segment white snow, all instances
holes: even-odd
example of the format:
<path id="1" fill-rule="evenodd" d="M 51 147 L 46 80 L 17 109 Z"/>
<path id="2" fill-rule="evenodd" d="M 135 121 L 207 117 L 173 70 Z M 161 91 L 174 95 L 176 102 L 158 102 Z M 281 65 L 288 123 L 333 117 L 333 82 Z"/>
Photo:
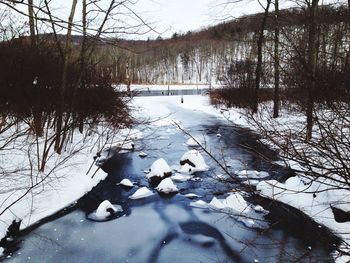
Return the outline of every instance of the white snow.
<path id="1" fill-rule="evenodd" d="M 141 158 L 144 158 L 148 156 L 147 153 L 143 152 L 140 152 L 139 155 Z"/>
<path id="2" fill-rule="evenodd" d="M 28 126 L 24 123 L 20 123 L 16 126 L 0 134 L 0 163 L 2 176 L 0 176 L 0 211 L 1 215 L 0 224 L 0 240 L 5 236 L 8 228 L 14 220 L 21 221 L 20 230 L 26 229 L 41 220 L 73 204 L 101 181 L 105 179 L 107 175 L 104 171 L 94 166 L 93 155 L 104 145 L 114 144 L 115 130 L 103 125 L 85 130 L 83 134 L 75 130 L 74 135 L 60 155 L 55 152 L 53 148 L 49 149 L 46 166 L 43 172 L 38 170 L 45 144 L 44 138 L 37 138 L 33 135 L 27 133 Z M 46 131 L 49 137 L 53 138 L 54 130 L 50 128 Z M 17 140 L 12 140 L 14 135 Z M 11 177 L 5 175 L 11 173 Z"/>
<path id="3" fill-rule="evenodd" d="M 183 173 L 188 173 L 192 174 L 196 172 L 207 171 L 209 170 L 209 166 L 206 164 L 204 159 L 200 152 L 194 149 L 185 153 L 181 158 L 181 162 L 188 160 L 195 166 L 190 165 L 187 163 L 181 166 L 180 172 Z"/>
<path id="4" fill-rule="evenodd" d="M 264 171 L 259 172 L 255 170 L 242 170 L 237 173 L 238 177 L 242 178 L 243 179 L 263 179 L 267 177 L 269 177 L 269 173 L 268 173 Z"/>
<path id="5" fill-rule="evenodd" d="M 128 179 L 124 178 L 126 179 L 124 179 L 118 183 L 118 185 L 122 185 L 128 187 L 133 187 L 133 183 Z"/>
<path id="6" fill-rule="evenodd" d="M 246 180 L 242 182 L 242 184 L 250 186 L 256 186 L 262 181 L 256 180 Z"/>
<path id="7" fill-rule="evenodd" d="M 157 187 L 156 190 L 159 192 L 167 194 L 171 193 L 178 192 L 178 188 L 177 187 L 170 178 L 164 178 Z"/>
<path id="8" fill-rule="evenodd" d="M 242 196 L 238 193 L 232 193 L 234 194 L 230 194 L 223 202 L 224 206 L 232 213 L 241 214 L 247 214 L 251 210 L 249 206 Z"/>
<path id="9" fill-rule="evenodd" d="M 190 180 L 193 177 L 190 175 L 186 174 L 186 175 L 178 173 L 175 173 L 175 174 L 171 176 L 171 179 L 175 181 L 182 182 Z"/>
<path id="10" fill-rule="evenodd" d="M 149 174 L 147 176 L 148 179 L 150 179 L 153 177 L 158 177 L 163 178 L 167 174 L 171 174 L 172 170 L 171 169 L 167 163 L 163 158 L 159 158 L 161 159 L 156 160 L 151 166 Z"/>
<path id="11" fill-rule="evenodd" d="M 239 221 L 246 225 L 248 228 L 255 227 L 264 227 L 257 224 L 253 218 L 255 212 L 251 208 L 250 206 L 238 192 L 231 194 L 224 199 L 219 199 L 214 196 L 209 204 L 202 200 L 199 200 L 195 202 L 191 202 L 190 205 L 194 207 L 206 209 L 207 207 L 216 211 L 225 213 L 234 217 Z"/>
<path id="12" fill-rule="evenodd" d="M 148 197 L 153 195 L 155 194 L 146 187 L 141 187 L 143 188 L 138 189 L 134 194 L 129 197 L 131 199 L 140 199 Z"/>
<path id="13" fill-rule="evenodd" d="M 226 208 L 222 201 L 221 201 L 215 197 L 213 197 L 213 198 L 209 204 L 209 207 L 213 209 L 222 210 L 224 210 Z"/>
<path id="14" fill-rule="evenodd" d="M 183 196 L 190 199 L 198 198 L 202 197 L 198 195 L 193 193 L 189 193 L 184 195 Z"/>
<path id="15" fill-rule="evenodd" d="M 255 211 L 259 213 L 265 213 L 266 211 L 262 206 L 258 205 L 257 204 L 254 208 L 254 212 Z"/>
<path id="16" fill-rule="evenodd" d="M 320 178 L 316 179 L 310 178 L 303 176 L 295 176 L 286 180 L 286 183 L 280 183 L 274 180 L 265 181 L 261 182 L 257 185 L 257 189 L 262 196 L 287 204 L 303 212 L 309 216 L 315 221 L 321 225 L 325 226 L 332 230 L 336 235 L 340 236 L 343 240 L 348 241 L 350 240 L 350 222 L 339 223 L 335 219 L 331 206 L 343 209 L 345 211 L 350 211 L 350 192 L 346 189 L 341 189 L 341 184 L 339 183 L 338 187 L 334 187 L 334 181 L 329 179 Z"/>
<path id="17" fill-rule="evenodd" d="M 187 146 L 192 147 L 197 147 L 201 145 L 202 143 L 198 138 L 194 137 L 193 138 L 189 138 L 186 143 Z"/>
<path id="18" fill-rule="evenodd" d="M 201 200 L 196 200 L 198 201 L 194 201 L 190 203 L 190 206 L 198 208 L 202 208 L 204 209 L 208 208 L 208 205 L 205 201 Z"/>
<path id="19" fill-rule="evenodd" d="M 109 202 L 111 201 L 105 200 L 100 204 L 96 210 L 96 211 L 89 215 L 90 218 L 97 220 L 105 220 L 113 214 L 118 212 L 122 212 L 124 210 L 118 205 L 114 205 Z M 111 210 L 114 212 L 112 213 L 106 210 Z"/>

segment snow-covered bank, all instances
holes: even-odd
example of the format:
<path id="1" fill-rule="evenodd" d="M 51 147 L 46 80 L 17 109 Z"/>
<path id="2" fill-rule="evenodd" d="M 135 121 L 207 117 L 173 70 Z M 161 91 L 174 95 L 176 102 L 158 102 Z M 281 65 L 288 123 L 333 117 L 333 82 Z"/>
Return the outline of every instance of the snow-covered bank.
<path id="1" fill-rule="evenodd" d="M 108 175 L 94 164 L 94 155 L 108 148 L 117 147 L 121 149 L 140 135 L 134 136 L 135 132 L 129 129 L 117 133 L 114 128 L 102 123 L 94 127 L 90 127 L 81 134 L 77 129 L 68 135 L 64 149 L 60 155 L 55 152 L 53 148 L 48 147 L 49 143 L 45 138 L 51 139 L 55 131 L 51 129 L 47 130 L 47 136 L 37 138 L 25 122 L 9 128 L 0 134 L 0 167 L 1 171 L 0 182 L 0 240 L 6 236 L 8 228 L 13 222 L 20 222 L 20 230 L 30 227 L 39 221 L 57 212 L 74 203 L 100 182 Z M 48 152 L 44 171 L 40 171 L 39 167 L 45 158 L 44 152 Z"/>

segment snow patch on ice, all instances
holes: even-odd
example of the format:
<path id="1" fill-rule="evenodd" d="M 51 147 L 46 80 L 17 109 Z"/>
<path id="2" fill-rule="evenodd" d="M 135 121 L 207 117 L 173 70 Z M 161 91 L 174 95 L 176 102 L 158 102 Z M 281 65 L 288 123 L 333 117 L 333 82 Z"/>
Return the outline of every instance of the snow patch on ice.
<path id="1" fill-rule="evenodd" d="M 178 192 L 178 188 L 177 187 L 170 178 L 164 178 L 157 187 L 156 190 L 159 192 L 167 194 L 171 193 Z"/>
<path id="2" fill-rule="evenodd" d="M 189 193 L 184 195 L 183 196 L 190 199 L 200 198 L 201 196 L 198 195 L 193 193 Z"/>
<path id="3" fill-rule="evenodd" d="M 208 171 L 210 167 L 206 164 L 204 159 L 200 152 L 194 149 L 185 153 L 180 160 L 181 168 L 179 172 L 192 174 L 196 172 Z"/>
<path id="4" fill-rule="evenodd" d="M 255 170 L 242 170 L 237 173 L 238 177 L 242 178 L 243 179 L 263 179 L 270 176 L 268 172 L 263 171 L 259 172 Z"/>
<path id="5" fill-rule="evenodd" d="M 155 194 L 146 187 L 141 187 L 143 188 L 138 189 L 134 194 L 129 197 L 131 199 L 140 199 L 148 197 L 153 195 Z"/>
<path id="6" fill-rule="evenodd" d="M 148 154 L 144 152 L 140 152 L 139 155 L 139 157 L 144 158 L 148 156 Z"/>
<path id="7" fill-rule="evenodd" d="M 122 207 L 118 205 L 114 205 L 109 202 L 111 201 L 105 200 L 99 205 L 95 212 L 91 213 L 88 217 L 91 219 L 95 220 L 102 221 L 106 220 L 114 214 L 118 212 L 122 212 L 123 211 Z"/>
<path id="8" fill-rule="evenodd" d="M 187 146 L 190 147 L 197 147 L 201 145 L 201 143 L 202 145 L 201 140 L 197 139 L 199 138 L 193 137 L 191 138 L 189 138 L 186 143 Z"/>
<path id="9" fill-rule="evenodd" d="M 171 179 L 175 181 L 182 182 L 184 182 L 189 180 L 193 177 L 190 175 L 186 174 L 186 175 L 178 173 L 175 173 L 172 177 L 171 175 Z"/>
<path id="10" fill-rule="evenodd" d="M 196 200 L 198 201 L 194 201 L 190 203 L 190 206 L 198 208 L 202 208 L 204 209 L 208 208 L 208 205 L 205 201 L 201 200 Z"/>
<path id="11" fill-rule="evenodd" d="M 163 158 L 159 158 L 161 159 L 156 160 L 151 166 L 149 174 L 147 176 L 148 179 L 150 179 L 153 177 L 158 177 L 162 178 L 171 175 L 172 171 L 168 164 L 167 163 Z"/>
<path id="12" fill-rule="evenodd" d="M 133 183 L 128 179 L 124 179 L 117 184 L 120 185 L 128 187 L 133 187 Z"/>

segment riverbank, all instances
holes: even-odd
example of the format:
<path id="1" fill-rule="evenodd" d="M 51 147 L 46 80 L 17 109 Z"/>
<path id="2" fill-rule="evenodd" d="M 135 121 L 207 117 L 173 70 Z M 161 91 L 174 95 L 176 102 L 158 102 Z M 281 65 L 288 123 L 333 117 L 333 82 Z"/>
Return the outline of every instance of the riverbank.
<path id="1" fill-rule="evenodd" d="M 51 148 L 47 148 L 48 141 L 44 138 L 50 138 L 56 132 L 52 129 L 47 129 L 46 136 L 38 138 L 30 132 L 30 127 L 25 123 L 21 123 L 11 126 L 0 135 L 1 149 L 0 159 L 2 172 L 0 179 L 0 238 L 2 245 L 6 245 L 7 239 L 11 240 L 13 232 L 26 229 L 36 224 L 42 220 L 75 203 L 101 181 L 105 179 L 108 174 L 94 164 L 96 155 L 105 149 L 117 145 L 121 146 L 129 144 L 141 135 L 136 130 L 128 129 L 115 131 L 113 127 L 105 123 L 101 123 L 97 126 L 85 129 L 82 133 L 76 128 L 69 136 L 63 152 L 59 155 Z M 46 150 L 47 156 L 45 170 L 41 171 L 39 167 Z M 5 251 L 0 245 L 0 253 Z M 12 231 L 7 231 L 12 225 Z"/>

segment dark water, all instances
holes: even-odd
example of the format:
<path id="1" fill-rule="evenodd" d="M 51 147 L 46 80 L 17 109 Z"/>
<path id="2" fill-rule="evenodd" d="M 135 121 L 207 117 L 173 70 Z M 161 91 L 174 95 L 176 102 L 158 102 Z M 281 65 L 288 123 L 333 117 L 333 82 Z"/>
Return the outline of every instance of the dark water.
<path id="1" fill-rule="evenodd" d="M 223 173 L 217 165 L 206 156 L 206 161 L 212 169 L 208 172 L 197 174 L 198 180 L 176 183 L 181 193 L 170 197 L 161 196 L 157 194 L 141 200 L 131 200 L 127 198 L 139 187 L 149 185 L 145 178 L 144 170 L 149 168 L 153 161 L 161 157 L 167 160 L 169 165 L 178 164 L 181 157 L 188 149 L 185 143 L 187 139 L 175 126 L 163 126 L 144 128 L 145 139 L 137 145 L 137 152 L 124 154 L 115 157 L 104 167 L 109 173 L 108 178 L 94 189 L 90 194 L 81 199 L 74 210 L 50 222 L 43 224 L 32 231 L 18 238 L 13 245 L 13 253 L 4 261 L 13 262 L 165 262 L 332 262 L 330 248 L 322 243 L 318 237 L 321 233 L 310 231 L 300 222 L 290 223 L 293 228 L 276 224 L 276 219 L 269 221 L 256 213 L 257 219 L 270 226 L 264 230 L 249 228 L 229 215 L 208 210 L 190 207 L 190 201 L 182 195 L 190 192 L 200 195 L 203 200 L 210 201 L 213 196 L 224 197 L 227 192 L 240 187 L 233 182 L 221 182 L 214 178 L 216 174 Z M 287 176 L 288 172 L 263 160 L 259 156 L 245 150 L 242 145 L 247 144 L 262 151 L 272 159 L 277 158 L 276 154 L 257 144 L 255 136 L 247 130 L 236 127 L 231 127 L 211 116 L 199 112 L 173 108 L 173 118 L 182 121 L 183 126 L 199 139 L 205 137 L 205 143 L 209 151 L 219 159 L 225 158 L 239 160 L 249 169 L 268 171 L 273 178 Z M 124 211 L 122 215 L 106 222 L 95 222 L 87 219 L 87 215 L 96 208 L 104 199 L 123 206 Z M 115 184 L 127 177 L 138 185 L 131 189 L 127 189 Z M 150 154 L 142 160 L 138 155 L 138 149 Z M 219 132 L 222 136 L 216 137 Z"/>

